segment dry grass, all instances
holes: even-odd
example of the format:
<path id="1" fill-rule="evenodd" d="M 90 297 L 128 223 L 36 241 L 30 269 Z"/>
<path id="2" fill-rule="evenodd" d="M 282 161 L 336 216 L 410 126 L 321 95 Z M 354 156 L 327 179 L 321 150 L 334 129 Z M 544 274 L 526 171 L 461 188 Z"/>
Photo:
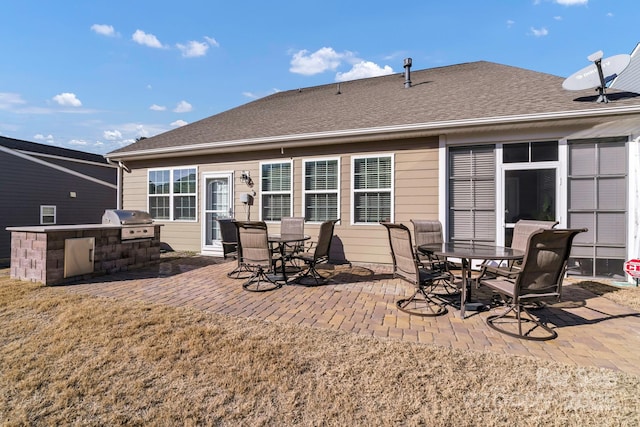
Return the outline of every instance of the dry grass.
<path id="1" fill-rule="evenodd" d="M 346 425 L 488 425 L 595 425 L 636 425 L 640 424 L 639 378 L 617 372 L 547 363 L 536 359 L 459 351 L 432 346 L 382 340 L 332 331 L 232 318 L 189 310 L 68 294 L 61 290 L 8 279 L 0 276 L 0 422 L 4 425 Z"/>
<path id="2" fill-rule="evenodd" d="M 640 287 L 620 287 L 607 284 L 602 282 L 590 281 L 582 281 L 575 284 L 595 294 L 613 301 L 621 305 L 629 307 L 640 312 Z"/>

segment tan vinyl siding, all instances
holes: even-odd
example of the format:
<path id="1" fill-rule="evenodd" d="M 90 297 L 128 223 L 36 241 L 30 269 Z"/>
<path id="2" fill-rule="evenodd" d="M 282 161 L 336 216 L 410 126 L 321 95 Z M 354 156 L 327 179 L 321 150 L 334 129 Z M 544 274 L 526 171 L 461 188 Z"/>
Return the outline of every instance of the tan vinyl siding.
<path id="1" fill-rule="evenodd" d="M 133 171 L 124 175 L 123 208 L 128 209 L 147 209 L 147 168 L 178 167 L 185 165 L 198 165 L 198 221 L 194 223 L 163 221 L 157 221 L 163 224 L 161 231 L 162 241 L 176 250 L 200 251 L 202 247 L 202 175 L 211 172 L 232 172 L 234 177 L 234 198 L 235 217 L 239 220 L 247 220 L 245 206 L 239 201 L 240 193 L 256 191 L 254 204 L 251 208 L 251 220 L 258 220 L 260 216 L 260 162 L 293 160 L 293 216 L 303 216 L 302 196 L 303 190 L 303 161 L 316 158 L 338 158 L 340 166 L 340 221 L 335 228 L 334 252 L 342 247 L 346 261 L 391 263 L 385 227 L 374 224 L 350 225 L 352 196 L 351 179 L 351 160 L 353 156 L 394 154 L 394 203 L 395 221 L 410 225 L 411 218 L 438 219 L 438 143 L 436 138 L 410 140 L 384 141 L 343 146 L 314 147 L 285 150 L 284 154 L 278 151 L 225 154 L 195 158 L 181 158 L 178 164 L 166 159 L 155 162 L 140 162 L 129 166 Z M 254 183 L 252 189 L 240 181 L 241 171 L 248 171 Z M 319 224 L 305 224 L 305 232 L 315 239 L 319 230 Z M 279 232 L 279 223 L 268 223 L 271 232 Z"/>
<path id="2" fill-rule="evenodd" d="M 124 172 L 123 181 L 123 209 L 129 209 L 142 210 L 146 211 L 148 208 L 147 196 L 148 190 L 148 183 L 147 168 L 143 169 L 132 169 L 130 173 Z"/>
<path id="3" fill-rule="evenodd" d="M 160 233 L 162 242 L 168 245 L 174 250 L 199 252 L 201 249 L 201 232 L 202 226 L 200 221 L 196 222 L 181 222 L 159 221 L 156 223 L 163 224 Z M 200 220 L 200 215 L 198 215 L 198 219 Z"/>

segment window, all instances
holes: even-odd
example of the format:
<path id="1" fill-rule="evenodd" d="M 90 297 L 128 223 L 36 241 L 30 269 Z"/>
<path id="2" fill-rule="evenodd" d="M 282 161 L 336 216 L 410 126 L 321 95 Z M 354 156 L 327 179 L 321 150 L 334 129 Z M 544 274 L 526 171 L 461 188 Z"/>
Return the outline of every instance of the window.
<path id="1" fill-rule="evenodd" d="M 175 169 L 168 169 L 150 170 L 148 175 L 149 179 L 148 195 L 149 213 L 154 219 L 167 220 L 177 220 L 196 221 L 196 206 L 197 202 L 196 195 L 196 177 L 197 173 L 196 168 L 177 168 Z"/>
<path id="2" fill-rule="evenodd" d="M 588 228 L 587 232 L 577 235 L 572 246 L 569 273 L 590 276 L 609 277 L 620 279 L 625 277 L 623 266 L 626 258 L 628 187 L 628 170 L 626 137 L 622 138 L 604 138 L 591 140 L 569 141 L 568 214 L 568 227 L 573 228 Z"/>
<path id="3" fill-rule="evenodd" d="M 449 240 L 453 241 L 494 243 L 496 218 L 495 207 L 495 178 L 496 172 L 494 146 L 484 146 L 451 148 L 449 152 Z"/>
<path id="4" fill-rule="evenodd" d="M 508 163 L 557 161 L 558 159 L 558 145 L 557 141 L 540 141 L 538 142 L 505 144 L 503 148 L 503 163 Z"/>
<path id="5" fill-rule="evenodd" d="M 48 206 L 42 205 L 44 206 L 40 206 L 40 225 L 47 225 L 56 224 L 56 206 Z"/>
<path id="6" fill-rule="evenodd" d="M 372 223 L 377 224 L 383 221 L 393 221 L 393 155 L 383 155 L 385 156 L 352 157 L 352 187 L 353 191 L 352 204 L 352 223 L 361 224 Z"/>
<path id="7" fill-rule="evenodd" d="M 283 217 L 292 216 L 292 166 L 291 162 L 284 162 L 280 163 L 261 163 L 261 206 L 262 220 L 267 221 L 278 221 Z"/>
<path id="8" fill-rule="evenodd" d="M 339 217 L 338 200 L 339 202 L 339 163 L 338 159 L 319 159 L 317 160 L 306 160 L 304 163 L 304 199 L 303 203 L 304 207 L 304 216 L 306 221 L 319 222 L 336 219 Z"/>

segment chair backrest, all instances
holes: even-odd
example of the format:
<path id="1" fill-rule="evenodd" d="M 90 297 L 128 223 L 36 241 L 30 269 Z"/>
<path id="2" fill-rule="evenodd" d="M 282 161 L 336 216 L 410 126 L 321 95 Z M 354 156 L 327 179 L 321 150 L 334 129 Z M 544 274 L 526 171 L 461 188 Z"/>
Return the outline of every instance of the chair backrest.
<path id="1" fill-rule="evenodd" d="M 261 221 L 254 222 L 248 221 L 235 221 L 238 233 L 238 251 L 240 262 L 247 265 L 254 266 L 271 267 L 272 256 L 268 240 L 268 233 L 266 224 Z"/>
<path id="2" fill-rule="evenodd" d="M 217 219 L 220 229 L 221 237 L 221 241 L 223 248 L 223 255 L 225 256 L 230 253 L 236 252 L 237 248 L 238 237 L 238 233 L 237 228 L 234 223 L 236 219 L 230 218 L 223 218 Z"/>
<path id="3" fill-rule="evenodd" d="M 331 220 L 325 221 L 321 224 L 317 241 L 314 252 L 314 259 L 318 259 L 326 257 L 328 258 L 329 254 L 334 231 L 335 223 L 339 221 L 339 219 Z"/>
<path id="4" fill-rule="evenodd" d="M 281 227 L 280 234 L 304 234 L 304 217 L 281 217 Z"/>
<path id="5" fill-rule="evenodd" d="M 392 223 L 382 223 L 388 230 L 389 241 L 395 274 L 415 284 L 419 283 L 419 272 L 417 260 L 414 254 L 410 231 L 405 225 Z"/>
<path id="6" fill-rule="evenodd" d="M 587 231 L 587 229 L 539 229 L 530 235 L 522 264 L 522 269 L 516 280 L 516 296 L 547 294 L 559 294 L 563 276 L 566 270 L 566 266 L 571 250 L 573 239 L 578 233 Z"/>
<path id="7" fill-rule="evenodd" d="M 438 244 L 444 243 L 443 242 L 442 224 L 437 220 L 427 220 L 411 219 L 414 229 L 415 245 Z"/>
<path id="8" fill-rule="evenodd" d="M 526 251 L 529 237 L 533 232 L 542 229 L 551 229 L 557 225 L 559 221 L 526 220 L 520 220 L 515 223 L 512 242 L 510 248 Z"/>

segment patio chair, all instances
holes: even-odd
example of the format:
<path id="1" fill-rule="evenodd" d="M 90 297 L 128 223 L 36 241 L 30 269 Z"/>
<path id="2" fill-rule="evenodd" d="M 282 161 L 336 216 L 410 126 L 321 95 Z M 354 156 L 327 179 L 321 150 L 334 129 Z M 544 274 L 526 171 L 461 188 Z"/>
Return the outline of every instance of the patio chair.
<path id="1" fill-rule="evenodd" d="M 267 227 L 265 223 L 261 221 L 257 222 L 248 222 L 235 221 L 238 233 L 238 252 L 240 265 L 247 271 L 252 273 L 246 282 L 242 284 L 244 290 L 256 292 L 262 292 L 276 289 L 282 286 L 283 280 L 282 275 L 276 275 L 276 261 L 284 261 L 279 258 L 275 258 L 268 242 L 268 236 Z"/>
<path id="2" fill-rule="evenodd" d="M 423 253 L 416 248 L 421 245 L 441 245 L 443 242 L 442 224 L 437 220 L 432 220 L 410 219 L 411 223 L 413 224 L 415 241 L 416 255 L 422 267 L 439 272 L 443 275 L 443 279 L 438 281 L 445 290 L 447 294 L 458 294 L 459 290 L 455 283 L 456 277 L 454 273 L 461 271 L 461 267 L 445 259 L 439 257 L 432 253 Z"/>
<path id="3" fill-rule="evenodd" d="M 491 328 L 507 335 L 523 339 L 540 341 L 552 339 L 557 337 L 557 332 L 546 325 L 538 318 L 533 316 L 529 309 L 530 306 L 540 307 L 543 302 L 559 298 L 568 259 L 570 254 L 573 240 L 578 233 L 587 231 L 587 229 L 539 229 L 529 236 L 524 258 L 520 268 L 516 271 L 507 271 L 506 275 L 497 274 L 494 278 L 480 278 L 480 285 L 486 286 L 502 296 L 505 309 L 503 313 L 489 316 L 486 321 Z M 543 329 L 542 334 L 532 335 L 537 328 Z M 523 329 L 524 322 L 532 326 L 525 331 Z"/>
<path id="4" fill-rule="evenodd" d="M 285 234 L 304 235 L 304 217 L 281 217 L 281 227 L 280 232 L 283 236 Z M 300 242 L 294 243 L 284 243 L 284 250 L 285 256 L 289 261 L 295 253 L 299 253 L 304 251 L 304 244 Z"/>
<path id="5" fill-rule="evenodd" d="M 395 302 L 398 309 L 407 313 L 420 316 L 437 316 L 447 313 L 446 307 L 431 297 L 436 282 L 444 276 L 440 272 L 427 270 L 421 267 L 413 246 L 409 229 L 402 224 L 388 223 L 381 223 L 387 229 L 393 264 L 393 271 L 394 277 L 398 277 L 414 285 L 414 293 L 408 298 L 404 298 Z"/>
<path id="6" fill-rule="evenodd" d="M 559 221 L 525 220 L 519 220 L 515 224 L 511 246 L 512 249 L 517 249 L 526 252 L 529 236 L 536 231 L 542 229 L 551 229 L 557 225 Z M 491 264 L 487 263 L 482 263 L 482 275 L 491 274 L 509 275 L 518 272 L 521 266 L 521 261 L 506 262 L 495 261 Z M 497 266 L 493 264 L 497 262 Z"/>
<path id="7" fill-rule="evenodd" d="M 221 219 L 217 219 L 220 228 L 221 238 L 221 242 L 223 250 L 223 258 L 232 257 L 237 260 L 237 267 L 229 273 L 227 273 L 228 277 L 238 279 L 245 279 L 251 276 L 252 272 L 240 263 L 240 260 L 238 254 L 238 231 L 233 218 L 225 218 Z"/>
<path id="8" fill-rule="evenodd" d="M 320 274 L 316 268 L 318 264 L 328 262 L 335 224 L 340 220 L 338 219 L 325 221 L 321 224 L 317 241 L 314 246 L 310 249 L 301 253 L 292 255 L 292 259 L 302 261 L 307 268 L 301 272 L 295 280 L 298 283 L 305 285 L 319 285 L 327 282 L 328 278 Z M 309 283 L 307 279 L 312 279 L 314 283 Z"/>

